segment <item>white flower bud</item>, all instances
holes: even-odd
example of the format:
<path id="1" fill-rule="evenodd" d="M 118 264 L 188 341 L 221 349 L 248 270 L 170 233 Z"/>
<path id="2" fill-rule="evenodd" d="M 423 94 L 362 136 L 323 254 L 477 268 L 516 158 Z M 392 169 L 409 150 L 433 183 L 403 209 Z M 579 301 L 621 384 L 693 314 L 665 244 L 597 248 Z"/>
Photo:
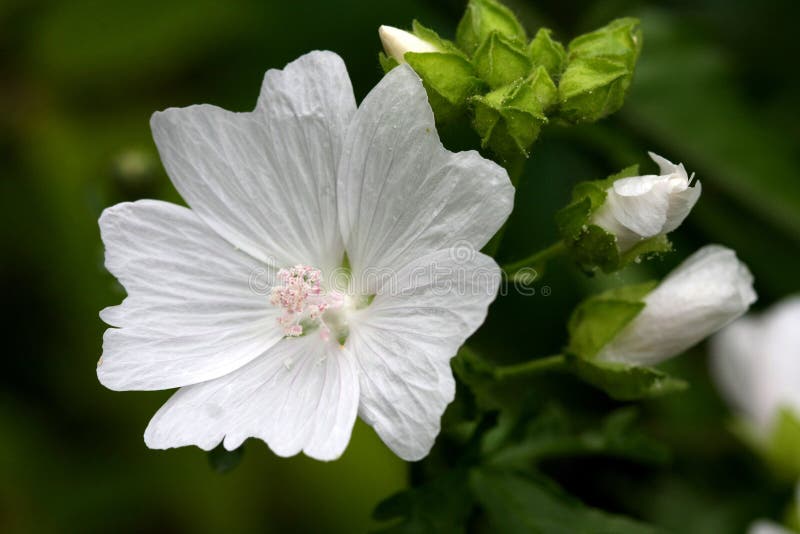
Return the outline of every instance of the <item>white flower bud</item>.
<path id="1" fill-rule="evenodd" d="M 682 164 L 676 165 L 653 153 L 649 153 L 651 159 L 659 165 L 661 175 L 645 175 L 618 179 L 606 191 L 606 201 L 593 215 L 591 221 L 617 237 L 617 245 L 621 253 L 627 251 L 641 240 L 668 233 L 677 228 L 688 215 L 701 194 L 701 185 L 698 180 L 694 186 L 690 186 L 691 180 Z"/>
<path id="2" fill-rule="evenodd" d="M 766 313 L 758 317 L 744 317 L 719 333 L 711 341 L 711 365 L 712 375 L 726 400 L 749 420 L 759 434 L 766 437 L 771 430 L 776 416 L 781 409 L 790 409 L 800 418 L 800 296 L 795 296 L 774 307 Z"/>
<path id="3" fill-rule="evenodd" d="M 736 256 L 733 250 L 717 245 L 708 245 L 695 253 L 674 270 L 652 291 L 644 298 L 645 308 L 608 344 L 600 352 L 596 358 L 606 361 L 622 362 L 634 365 L 653 365 L 681 353 L 742 315 L 757 298 L 752 286 L 753 278 L 749 270 Z"/>
<path id="4" fill-rule="evenodd" d="M 404 57 L 406 52 L 414 52 L 423 53 L 440 51 L 437 47 L 409 32 L 390 26 L 383 25 L 379 27 L 379 35 L 386 54 L 400 63 L 405 63 Z"/>

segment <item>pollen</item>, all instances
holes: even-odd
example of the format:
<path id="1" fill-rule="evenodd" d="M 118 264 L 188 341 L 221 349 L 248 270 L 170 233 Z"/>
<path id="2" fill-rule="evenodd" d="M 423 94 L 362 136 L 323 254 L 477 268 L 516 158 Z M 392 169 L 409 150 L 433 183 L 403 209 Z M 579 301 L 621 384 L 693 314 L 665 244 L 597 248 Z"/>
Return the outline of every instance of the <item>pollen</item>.
<path id="1" fill-rule="evenodd" d="M 297 265 L 287 269 L 280 269 L 277 274 L 278 284 L 272 289 L 270 302 L 283 310 L 283 315 L 277 319 L 286 337 L 297 337 L 305 334 L 308 329 L 319 327 L 320 335 L 326 342 L 330 337 L 330 328 L 324 318 L 325 312 L 343 307 L 344 296 L 337 291 L 326 292 L 323 288 L 321 271 L 312 267 L 303 265 Z"/>

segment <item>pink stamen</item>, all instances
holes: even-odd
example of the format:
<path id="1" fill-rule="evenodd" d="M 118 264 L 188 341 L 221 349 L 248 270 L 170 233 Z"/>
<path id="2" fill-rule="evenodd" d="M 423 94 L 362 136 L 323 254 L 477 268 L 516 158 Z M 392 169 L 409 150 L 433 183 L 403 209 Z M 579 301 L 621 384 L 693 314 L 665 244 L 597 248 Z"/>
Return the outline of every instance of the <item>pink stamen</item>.
<path id="1" fill-rule="evenodd" d="M 320 334 L 324 341 L 330 339 L 330 329 L 322 318 L 324 311 L 341 307 L 344 301 L 344 297 L 341 293 L 335 292 L 325 294 L 322 287 L 322 274 L 320 270 L 304 265 L 297 265 L 289 269 L 280 269 L 277 274 L 277 280 L 282 285 L 276 285 L 272 290 L 270 301 L 273 305 L 281 307 L 285 313 L 277 320 L 283 329 L 285 337 L 296 337 L 302 335 L 304 331 L 301 322 L 305 321 L 320 322 Z"/>

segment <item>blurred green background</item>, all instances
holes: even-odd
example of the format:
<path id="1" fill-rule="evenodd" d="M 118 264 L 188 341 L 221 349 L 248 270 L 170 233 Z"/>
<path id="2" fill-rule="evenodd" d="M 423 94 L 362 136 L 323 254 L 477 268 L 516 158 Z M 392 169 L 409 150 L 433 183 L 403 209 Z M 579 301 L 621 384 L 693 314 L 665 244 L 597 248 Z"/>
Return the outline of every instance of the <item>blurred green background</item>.
<path id="1" fill-rule="evenodd" d="M 5 343 L 0 392 L 0 532 L 363 532 L 376 526 L 369 513 L 380 500 L 407 485 L 407 468 L 360 422 L 342 460 L 326 464 L 304 458 L 278 459 L 261 442 L 248 441 L 241 465 L 228 474 L 215 473 L 201 450 L 149 451 L 141 438 L 149 418 L 170 393 L 114 393 L 99 386 L 94 371 L 104 328 L 97 311 L 122 300 L 123 290 L 102 267 L 103 253 L 96 221 L 104 206 L 145 197 L 180 201 L 161 167 L 148 129 L 152 111 L 205 102 L 241 112 L 253 108 L 265 69 L 281 66 L 311 49 L 331 49 L 345 58 L 359 101 L 380 78 L 378 24 L 408 27 L 413 17 L 451 37 L 465 2 L 412 0 L 380 3 L 362 0 L 136 2 L 5 0 L 0 5 L 0 224 Z M 501 256 L 512 260 L 554 240 L 553 212 L 566 202 L 572 183 L 602 177 L 634 162 L 646 164 L 647 149 L 683 163 L 703 181 L 704 195 L 685 225 L 674 235 L 677 254 L 626 273 L 633 278 L 662 273 L 706 241 L 733 246 L 756 275 L 761 307 L 800 289 L 800 116 L 796 2 L 583 0 L 508 1 L 532 32 L 547 24 L 563 42 L 625 14 L 642 17 L 645 43 L 631 94 L 622 111 L 597 125 L 570 129 L 548 128 L 533 150 Z M 738 532 L 755 516 L 781 517 L 792 486 L 769 472 L 727 431 L 728 414 L 709 384 L 702 347 L 672 363 L 673 371 L 692 381 L 690 392 L 644 405 L 645 425 L 674 451 L 670 465 L 651 468 L 587 459 L 550 466 L 550 472 L 561 484 L 587 502 L 688 532 Z M 549 296 L 503 298 L 476 342 L 498 361 L 513 361 L 556 351 L 564 341 L 564 320 L 584 292 L 621 278 L 587 280 L 565 265 L 548 274 Z M 475 140 L 444 131 L 445 142 L 456 148 Z"/>

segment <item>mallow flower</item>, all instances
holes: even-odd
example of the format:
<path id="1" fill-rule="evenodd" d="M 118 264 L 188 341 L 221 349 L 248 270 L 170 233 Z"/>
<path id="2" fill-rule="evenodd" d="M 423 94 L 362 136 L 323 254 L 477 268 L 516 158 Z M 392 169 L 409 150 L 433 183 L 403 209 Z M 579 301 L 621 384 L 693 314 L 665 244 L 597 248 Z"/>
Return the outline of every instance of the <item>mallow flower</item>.
<path id="1" fill-rule="evenodd" d="M 749 270 L 737 257 L 734 251 L 719 245 L 707 245 L 696 252 L 677 267 L 656 287 L 643 298 L 645 306 L 597 355 L 597 360 L 647 366 L 653 365 L 683 352 L 744 314 L 757 297 L 752 285 L 753 278 Z"/>
<path id="2" fill-rule="evenodd" d="M 800 419 L 800 296 L 794 296 L 775 306 L 760 316 L 747 316 L 735 322 L 712 338 L 710 346 L 712 375 L 725 398 L 744 418 L 761 438 L 768 439 L 774 428 L 781 410 L 787 410 Z"/>
<path id="3" fill-rule="evenodd" d="M 108 325 L 97 373 L 102 384 L 113 390 L 180 389 L 158 410 L 145 431 L 145 444 L 156 449 L 193 445 L 209 450 L 221 443 L 232 450 L 249 437 L 261 438 L 279 456 L 303 453 L 323 461 L 339 457 L 346 448 L 357 413 L 393 451 L 408 461 L 425 457 L 435 440 L 444 408 L 454 397 L 454 382 L 448 360 L 482 322 L 499 285 L 499 269 L 492 259 L 477 252 L 501 226 L 512 208 L 513 188 L 504 169 L 473 152 L 451 153 L 440 144 L 424 88 L 412 69 L 403 65 L 385 76 L 357 108 L 343 60 L 331 52 L 311 52 L 279 70 L 267 71 L 255 111 L 237 114 L 206 104 L 154 113 L 151 128 L 166 171 L 189 208 L 150 199 L 108 208 L 99 219 L 108 269 L 128 291 L 123 303 L 100 312 Z M 331 281 L 337 272 L 348 280 L 341 288 Z"/>
<path id="4" fill-rule="evenodd" d="M 664 158 L 653 153 L 649 153 L 651 159 L 660 166 L 660 175 L 647 175 L 622 178 L 615 181 L 607 188 L 605 201 L 592 215 L 590 222 L 616 236 L 619 252 L 625 252 L 641 241 L 673 231 L 685 220 L 701 194 L 701 185 L 699 181 L 690 186 L 691 180 L 682 164 L 675 165 Z"/>
<path id="5" fill-rule="evenodd" d="M 404 55 L 408 52 L 423 53 L 436 52 L 441 51 L 438 47 L 428 41 L 424 40 L 409 32 L 391 26 L 383 25 L 379 27 L 379 36 L 385 52 L 387 56 L 393 58 L 400 64 L 405 63 Z"/>

